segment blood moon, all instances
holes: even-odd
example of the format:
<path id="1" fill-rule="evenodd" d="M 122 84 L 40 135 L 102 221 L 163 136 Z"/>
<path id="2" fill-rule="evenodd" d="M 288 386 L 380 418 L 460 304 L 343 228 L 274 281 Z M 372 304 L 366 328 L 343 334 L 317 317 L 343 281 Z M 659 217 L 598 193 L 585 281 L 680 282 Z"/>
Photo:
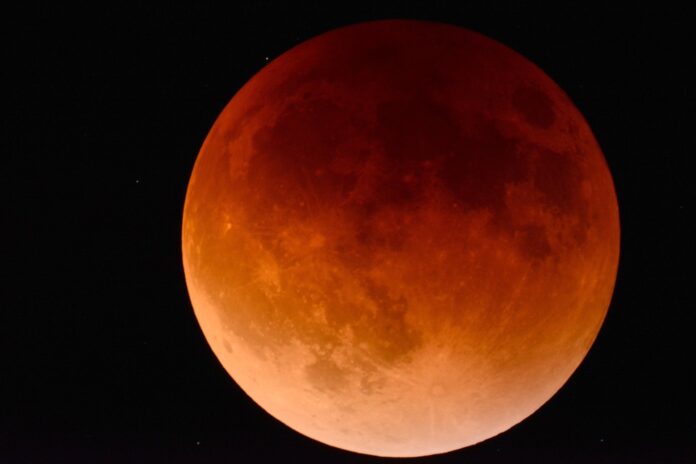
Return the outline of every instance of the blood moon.
<path id="1" fill-rule="evenodd" d="M 295 430 L 327 444 L 356 452 L 386 456 L 416 456 L 440 453 L 471 445 L 503 432 L 533 413 L 563 385 L 588 351 L 604 319 L 613 290 L 619 255 L 618 208 L 610 172 L 588 125 L 564 92 L 537 67 L 510 49 L 473 32 L 443 24 L 412 21 L 378 21 L 341 28 L 305 42 L 272 61 L 235 95 L 213 126 L 196 160 L 184 205 L 182 247 L 186 279 L 196 316 L 215 355 L 241 388 L 265 410 Z"/>

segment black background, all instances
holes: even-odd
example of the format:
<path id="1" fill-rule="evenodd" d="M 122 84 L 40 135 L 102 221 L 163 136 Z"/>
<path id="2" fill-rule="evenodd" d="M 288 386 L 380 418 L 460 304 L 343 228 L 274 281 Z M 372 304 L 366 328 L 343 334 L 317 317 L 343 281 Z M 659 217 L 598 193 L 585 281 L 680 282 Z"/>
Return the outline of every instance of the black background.
<path id="1" fill-rule="evenodd" d="M 214 120 L 233 94 L 271 59 L 304 40 L 336 27 L 370 19 L 415 18 L 443 21 L 476 30 L 517 50 L 544 69 L 572 98 L 592 126 L 613 173 L 621 210 L 622 242 L 620 267 L 613 301 L 603 329 L 585 361 L 559 393 L 531 417 L 504 434 L 471 448 L 420 460 L 437 463 L 696 463 L 694 412 L 693 273 L 694 247 L 693 127 L 695 120 L 693 7 L 672 5 L 611 7 L 582 3 L 493 5 L 489 2 L 405 2 L 391 5 L 321 2 L 286 4 L 259 1 L 215 7 L 158 8 L 134 5 L 66 7 L 35 4 L 1 14 L 3 96 L 2 157 L 3 304 L 0 313 L 0 463 L 180 463 L 279 462 L 366 463 L 380 460 L 331 448 L 295 433 L 257 407 L 226 374 L 204 340 L 188 299 L 181 262 L 180 225 L 186 186 L 197 152 Z"/>

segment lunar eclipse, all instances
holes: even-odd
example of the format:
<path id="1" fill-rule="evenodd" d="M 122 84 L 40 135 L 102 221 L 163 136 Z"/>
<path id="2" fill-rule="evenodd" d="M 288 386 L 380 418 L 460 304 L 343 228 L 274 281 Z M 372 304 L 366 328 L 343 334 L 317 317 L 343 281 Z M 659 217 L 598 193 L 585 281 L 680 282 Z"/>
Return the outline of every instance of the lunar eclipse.
<path id="1" fill-rule="evenodd" d="M 587 123 L 568 96 L 540 68 L 507 47 L 471 31 L 439 23 L 395 20 L 370 22 L 337 29 L 300 44 L 268 64 L 235 95 L 214 124 L 199 153 L 189 183 L 183 212 L 182 247 L 186 282 L 197 319 L 215 355 L 236 383 L 267 412 L 302 434 L 341 449 L 381 456 L 419 456 L 447 452 L 486 440 L 514 426 L 538 409 L 561 388 L 588 352 L 604 320 L 613 291 L 619 256 L 619 216 L 612 178 L 600 148 Z"/>

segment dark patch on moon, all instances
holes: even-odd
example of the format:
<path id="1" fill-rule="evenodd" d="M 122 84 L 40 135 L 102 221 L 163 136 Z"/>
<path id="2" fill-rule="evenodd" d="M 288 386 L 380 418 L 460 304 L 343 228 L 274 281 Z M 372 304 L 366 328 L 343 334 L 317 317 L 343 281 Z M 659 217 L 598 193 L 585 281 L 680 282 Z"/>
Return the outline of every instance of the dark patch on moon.
<path id="1" fill-rule="evenodd" d="M 347 373 L 342 369 L 327 355 L 317 357 L 313 363 L 305 367 L 305 371 L 308 381 L 319 391 L 323 391 L 327 390 L 334 391 L 339 390 L 346 385 L 346 381 Z"/>
<path id="2" fill-rule="evenodd" d="M 545 201 L 563 213 L 584 213 L 585 204 L 581 197 L 581 183 L 584 178 L 584 174 L 580 167 L 570 154 L 557 152 L 547 149 L 537 148 L 537 158 L 534 162 L 535 169 L 534 180 L 534 187 L 544 195 Z"/>
<path id="3" fill-rule="evenodd" d="M 515 109 L 519 111 L 527 122 L 533 126 L 544 129 L 547 129 L 552 126 L 556 119 L 553 103 L 546 93 L 530 85 L 526 85 L 518 88 L 513 95 L 512 102 Z"/>
<path id="4" fill-rule="evenodd" d="M 295 198 L 298 191 L 306 195 L 305 204 L 311 205 L 321 201 L 329 202 L 339 200 L 336 197 L 352 190 L 357 180 L 355 173 L 328 169 L 330 162 L 335 156 L 339 146 L 351 143 L 363 124 L 358 118 L 352 117 L 333 102 L 323 99 L 311 99 L 287 105 L 274 123 L 258 130 L 253 137 L 255 155 L 251 158 L 246 183 L 251 186 L 264 185 L 264 190 L 259 199 L 264 204 L 259 206 L 272 207 L 271 203 L 284 204 L 287 200 Z M 295 212 L 295 205 L 289 205 L 288 210 Z"/>
<path id="5" fill-rule="evenodd" d="M 505 210 L 506 184 L 526 180 L 530 175 L 530 163 L 526 154 L 519 152 L 517 140 L 508 137 L 501 133 L 492 120 L 481 117 L 474 120 L 473 127 L 467 127 L 460 137 L 457 132 L 453 151 L 445 160 L 440 174 L 445 186 L 454 196 L 458 202 L 468 208 L 477 210 L 484 209 L 498 213 Z"/>
<path id="6" fill-rule="evenodd" d="M 526 225 L 518 228 L 515 234 L 519 246 L 519 250 L 528 258 L 533 261 L 540 261 L 545 259 L 551 255 L 553 251 L 549 243 L 545 227 L 538 225 Z"/>
<path id="7" fill-rule="evenodd" d="M 394 297 L 390 295 L 387 287 L 379 284 L 367 278 L 362 281 L 363 287 L 377 308 L 377 313 L 366 322 L 374 340 L 373 346 L 376 353 L 382 360 L 391 363 L 404 359 L 421 344 L 421 336 L 406 323 L 405 316 L 409 308 L 408 300 L 403 296 Z"/>
<path id="8" fill-rule="evenodd" d="M 383 146 L 386 158 L 395 161 L 401 169 L 412 169 L 428 158 L 445 156 L 455 150 L 458 144 L 460 130 L 451 111 L 433 101 L 424 98 L 414 99 L 394 100 L 381 103 L 377 110 L 377 123 L 376 136 Z"/>
<path id="9" fill-rule="evenodd" d="M 384 250 L 397 251 L 402 249 L 409 235 L 408 226 L 404 224 L 401 215 L 392 215 L 385 221 L 383 217 L 386 213 L 385 207 L 389 206 L 388 202 L 384 204 L 375 201 L 371 201 L 363 205 L 359 205 L 354 208 L 359 213 L 355 215 L 355 236 L 356 244 L 366 251 L 380 249 Z"/>

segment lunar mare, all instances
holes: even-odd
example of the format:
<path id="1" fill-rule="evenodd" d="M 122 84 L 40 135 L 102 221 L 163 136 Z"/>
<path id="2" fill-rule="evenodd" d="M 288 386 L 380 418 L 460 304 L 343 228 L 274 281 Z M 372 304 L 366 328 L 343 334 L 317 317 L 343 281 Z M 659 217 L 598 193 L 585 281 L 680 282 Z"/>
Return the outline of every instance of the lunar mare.
<path id="1" fill-rule="evenodd" d="M 189 183 L 183 214 L 182 247 L 186 281 L 197 319 L 215 355 L 240 387 L 266 411 L 300 433 L 335 447 L 379 456 L 419 456 L 445 452 L 471 445 L 501 433 L 529 416 L 559 390 L 586 355 L 603 322 L 613 291 L 619 256 L 618 208 L 610 172 L 589 126 L 565 93 L 537 67 L 513 51 L 477 33 L 447 25 L 414 21 L 379 21 L 340 28 L 303 43 L 268 64 L 235 95 L 214 124 L 199 153 Z"/>

